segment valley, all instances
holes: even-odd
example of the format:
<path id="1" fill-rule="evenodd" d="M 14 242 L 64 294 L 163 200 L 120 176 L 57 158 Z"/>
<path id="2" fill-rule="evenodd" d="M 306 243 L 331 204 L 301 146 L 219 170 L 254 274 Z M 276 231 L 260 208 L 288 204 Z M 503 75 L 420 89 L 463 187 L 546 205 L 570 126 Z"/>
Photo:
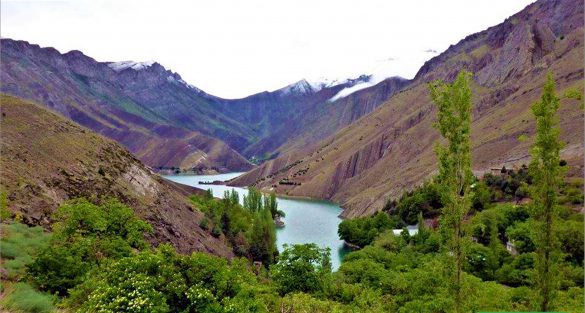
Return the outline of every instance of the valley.
<path id="1" fill-rule="evenodd" d="M 312 23 L 291 7 L 262 5 L 236 10 L 230 4 L 207 4 L 204 9 L 222 8 L 211 16 L 227 26 L 241 15 L 272 12 L 262 19 L 241 21 L 242 25 L 213 37 L 212 24 L 195 26 L 206 14 L 175 3 L 155 11 L 147 5 L 130 13 L 117 10 L 124 5 L 105 1 L 102 6 L 66 3 L 62 14 L 51 1 L 45 10 L 32 3 L 38 12 L 67 21 L 104 12 L 118 32 L 132 25 L 132 40 L 149 42 L 150 50 L 139 56 L 160 54 L 160 62 L 109 60 L 103 56 L 133 55 L 125 42 L 107 39 L 102 50 L 68 51 L 2 35 L 0 48 L 0 311 L 19 313 L 89 312 L 340 313 L 431 313 L 559 311 L 575 313 L 583 311 L 584 291 L 585 49 L 585 5 L 580 0 L 537 0 L 495 25 L 473 34 L 465 24 L 467 36 L 440 52 L 425 46 L 424 55 L 431 56 L 410 78 L 371 71 L 345 78 L 302 79 L 291 69 L 304 62 L 316 62 L 299 53 L 324 42 L 334 46 L 340 39 L 348 43 L 336 52 L 348 58 L 334 67 L 351 68 L 352 54 L 379 62 L 408 62 L 375 52 L 370 46 L 353 46 L 353 20 L 321 37 L 316 29 L 290 39 L 290 46 L 266 45 L 283 35 L 279 26 L 291 24 L 296 29 Z M 278 51 L 275 60 L 265 58 L 277 86 L 279 73 L 288 69 L 292 84 L 230 100 L 207 92 L 186 81 L 194 67 L 176 68 L 175 57 L 192 66 L 205 51 L 221 61 L 207 80 L 226 79 L 235 68 L 247 68 L 248 80 L 260 79 L 260 64 L 251 61 L 265 50 Z M 426 28 L 443 26 L 448 17 L 424 16 L 419 9 L 403 13 Z M 414 52 L 433 40 L 415 37 L 393 45 L 396 50 Z M 334 14 L 341 4 L 333 3 L 325 11 L 320 6 L 308 7 L 322 21 L 344 18 Z M 154 17 L 177 27 L 160 39 L 151 28 Z M 89 27 L 81 22 L 73 32 L 58 33 L 69 42 Z M 417 33 L 401 25 L 375 41 L 392 41 L 397 31 Z M 15 10 L 6 4 L 11 20 L 31 13 L 27 9 Z M 244 67 L 228 67 L 242 53 L 251 59 Z M 271 21 L 256 33 L 245 27 Z M 127 48 L 127 54 L 103 53 Z M 245 42 L 254 34 L 253 48 Z M 374 8 L 355 2 L 355 8 Z M 228 41 L 229 51 L 219 50 Z"/>

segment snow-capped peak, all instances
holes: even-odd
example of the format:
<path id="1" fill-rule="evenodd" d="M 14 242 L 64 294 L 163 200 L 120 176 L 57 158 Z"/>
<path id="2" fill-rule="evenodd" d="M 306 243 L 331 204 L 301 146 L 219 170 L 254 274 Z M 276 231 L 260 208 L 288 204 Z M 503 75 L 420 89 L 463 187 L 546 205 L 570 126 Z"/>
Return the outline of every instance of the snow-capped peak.
<path id="1" fill-rule="evenodd" d="M 366 82 L 371 78 L 367 75 L 362 75 L 356 78 L 337 78 L 333 79 L 331 78 L 321 77 L 315 80 L 308 82 L 312 87 L 314 91 L 318 91 L 325 88 L 328 88 L 344 84 L 350 85 L 354 85 L 361 82 Z"/>
<path id="2" fill-rule="evenodd" d="M 285 95 L 292 94 L 301 95 L 305 95 L 315 93 L 325 88 L 328 88 L 340 85 L 345 85 L 349 87 L 359 83 L 366 82 L 370 80 L 370 76 L 366 75 L 362 75 L 356 78 L 334 79 L 330 79 L 322 77 L 318 79 L 314 80 L 310 80 L 303 79 L 278 90 L 281 94 Z"/>
<path id="3" fill-rule="evenodd" d="M 299 81 L 289 85 L 279 90 L 283 95 L 293 94 L 302 95 L 310 94 L 319 91 L 314 89 L 312 85 L 304 79 L 303 79 Z"/>
<path id="4" fill-rule="evenodd" d="M 142 70 L 148 68 L 156 62 L 151 60 L 149 61 L 143 62 L 127 61 L 113 62 L 108 64 L 109 67 L 118 72 L 130 68 L 134 70 Z"/>

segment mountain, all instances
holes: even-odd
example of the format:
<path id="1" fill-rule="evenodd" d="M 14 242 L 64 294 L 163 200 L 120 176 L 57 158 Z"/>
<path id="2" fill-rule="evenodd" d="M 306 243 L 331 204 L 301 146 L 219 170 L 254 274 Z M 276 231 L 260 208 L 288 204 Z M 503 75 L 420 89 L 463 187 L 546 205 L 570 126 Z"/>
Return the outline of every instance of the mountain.
<path id="1" fill-rule="evenodd" d="M 406 80 L 395 78 L 396 82 L 384 95 L 362 100 L 358 97 L 349 98 L 348 89 L 368 83 L 372 77 L 365 75 L 352 79 L 317 82 L 300 81 L 271 92 L 263 92 L 241 99 L 223 99 L 209 94 L 185 82 L 180 75 L 153 61 L 145 62 L 124 61 L 120 62 L 98 62 L 79 51 L 71 51 L 63 54 L 52 48 L 42 48 L 36 45 L 10 39 L 1 39 L 2 81 L 0 91 L 37 102 L 75 121 L 123 144 L 149 166 L 191 168 L 198 170 L 213 169 L 217 171 L 245 171 L 253 168 L 246 159 L 264 159 L 281 153 L 282 146 L 294 137 L 311 142 L 319 141 L 373 109 L 391 94 L 406 85 Z M 331 115 L 340 116 L 333 124 L 329 121 Z M 340 97 L 339 92 L 344 92 L 347 97 Z"/>
<path id="2" fill-rule="evenodd" d="M 78 51 L 73 51 L 63 54 L 52 48 L 44 48 L 21 41 L 1 39 L 2 70 L 0 75 L 2 83 L 0 88 L 2 92 L 37 102 L 95 131 L 121 143 L 148 165 L 153 167 L 166 166 L 200 169 L 215 169 L 219 171 L 247 171 L 253 166 L 236 151 L 217 138 L 232 136 L 235 143 L 245 145 L 253 135 L 248 129 L 217 111 L 205 93 L 183 81 L 179 75 L 167 70 L 156 62 L 138 64 L 129 62 L 114 63 L 98 62 Z"/>
<path id="3" fill-rule="evenodd" d="M 234 256 L 231 250 L 225 243 L 198 227 L 204 215 L 190 204 L 188 196 L 201 190 L 170 182 L 153 173 L 124 148 L 114 141 L 107 139 L 36 104 L 4 94 L 0 95 L 2 134 L 0 166 L 1 172 L 0 189 L 8 201 L 8 210 L 28 224 L 47 226 L 51 221 L 51 215 L 58 206 L 67 200 L 80 197 L 98 200 L 104 197 L 115 197 L 133 209 L 153 226 L 154 232 L 147 238 L 154 244 L 169 242 L 182 252 L 203 251 L 226 257 Z"/>
<path id="4" fill-rule="evenodd" d="M 547 71 L 553 71 L 561 101 L 560 117 L 561 137 L 566 143 L 561 155 L 570 164 L 570 175 L 581 175 L 583 170 L 584 138 L 582 100 L 563 97 L 567 91 L 583 92 L 583 34 L 583 2 L 576 0 L 539 0 L 507 19 L 503 23 L 467 37 L 441 54 L 425 63 L 413 80 L 369 113 L 323 140 L 310 144 L 303 144 L 303 139 L 289 141 L 282 154 L 233 181 L 234 185 L 254 185 L 266 189 L 274 188 L 280 194 L 327 199 L 339 202 L 345 209 L 341 216 L 352 217 L 367 215 L 380 210 L 389 198 L 396 197 L 433 176 L 437 165 L 433 149 L 440 136 L 432 126 L 435 116 L 435 108 L 430 99 L 427 84 L 437 79 L 451 81 L 462 68 L 475 73 L 472 85 L 474 107 L 472 129 L 472 143 L 473 167 L 477 174 L 504 165 L 510 168 L 529 162 L 529 148 L 533 141 L 535 126 L 530 109 L 531 104 L 538 100 Z M 344 99 L 355 97 L 374 97 L 384 83 L 359 91 Z M 331 118 L 333 124 L 340 115 Z"/>
<path id="5" fill-rule="evenodd" d="M 226 109 L 231 111 L 245 119 L 245 123 L 258 126 L 262 134 L 257 141 L 243 151 L 244 155 L 271 158 L 292 149 L 298 145 L 302 146 L 318 142 L 373 110 L 392 95 L 408 85 L 409 81 L 398 77 L 389 78 L 375 87 L 376 92 L 361 90 L 335 100 L 331 100 L 342 91 L 368 81 L 370 77 L 365 75 L 354 79 L 350 79 L 328 83 L 320 83 L 301 81 L 273 92 L 269 92 L 253 95 L 249 97 L 228 102 Z M 291 89 L 306 90 L 291 97 L 287 91 Z"/>

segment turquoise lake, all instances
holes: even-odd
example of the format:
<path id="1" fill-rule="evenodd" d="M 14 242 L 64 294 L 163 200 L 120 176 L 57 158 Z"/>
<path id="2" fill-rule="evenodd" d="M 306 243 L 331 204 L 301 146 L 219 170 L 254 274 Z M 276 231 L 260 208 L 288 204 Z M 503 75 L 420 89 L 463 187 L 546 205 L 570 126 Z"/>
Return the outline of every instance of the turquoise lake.
<path id="1" fill-rule="evenodd" d="M 344 246 L 343 241 L 339 239 L 337 232 L 338 224 L 342 221 L 338 216 L 342 210 L 337 204 L 325 201 L 294 199 L 279 197 L 277 199 L 279 209 L 285 212 L 287 216 L 283 219 L 286 227 L 277 229 L 277 246 L 281 251 L 284 244 L 314 243 L 321 247 L 327 247 L 331 249 L 331 257 L 333 268 L 335 271 L 339 266 L 343 257 L 349 250 Z M 175 182 L 195 187 L 206 190 L 211 189 L 215 197 L 222 198 L 224 191 L 234 189 L 239 192 L 241 202 L 244 194 L 247 194 L 247 190 L 243 188 L 225 186 L 223 185 L 211 185 L 201 184 L 198 182 L 210 182 L 218 180 L 223 181 L 237 177 L 244 173 L 227 173 L 229 174 L 207 175 L 169 175 L 164 177 Z"/>

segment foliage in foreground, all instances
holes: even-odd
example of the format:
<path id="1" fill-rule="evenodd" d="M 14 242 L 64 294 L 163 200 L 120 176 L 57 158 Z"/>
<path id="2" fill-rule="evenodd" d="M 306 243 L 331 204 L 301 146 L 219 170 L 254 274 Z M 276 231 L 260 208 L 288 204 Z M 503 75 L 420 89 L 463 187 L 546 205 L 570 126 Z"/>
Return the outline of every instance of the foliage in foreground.
<path id="1" fill-rule="evenodd" d="M 323 249 L 314 244 L 306 244 L 304 245 L 295 245 L 291 246 L 285 245 L 283 253 L 279 256 L 279 262 L 271 267 L 272 277 L 280 294 L 283 295 L 294 292 L 314 293 L 323 290 L 327 284 L 328 277 L 331 272 L 331 265 L 329 248 Z"/>
<path id="2" fill-rule="evenodd" d="M 3 278 L 2 285 L 3 298 L 0 302 L 0 307 L 15 312 L 37 312 L 41 313 L 54 311 L 53 297 L 36 290 L 30 285 L 24 282 L 13 282 L 19 280 L 26 272 L 27 265 L 31 263 L 40 250 L 45 248 L 48 244 L 50 239 L 50 235 L 44 232 L 41 227 L 29 227 L 23 224 L 17 223 L 11 224 L 0 224 L 0 255 L 3 261 L 1 265 L 5 271 L 6 277 Z"/>
<path id="3" fill-rule="evenodd" d="M 86 200 L 78 199 L 59 207 L 54 217 L 56 221 L 53 227 L 53 234 L 49 244 L 46 248 L 42 249 L 37 257 L 29 266 L 29 273 L 33 281 L 41 290 L 62 295 L 66 295 L 69 289 L 83 281 L 86 273 L 96 266 L 108 259 L 118 259 L 132 255 L 134 249 L 143 249 L 149 246 L 144 238 L 144 233 L 152 230 L 151 225 L 137 218 L 131 209 L 116 200 L 108 200 L 101 205 L 94 204 Z"/>
<path id="4" fill-rule="evenodd" d="M 563 169 L 560 165 L 560 151 L 563 145 L 559 139 L 560 131 L 556 114 L 559 108 L 560 102 L 555 93 L 555 84 L 553 80 L 552 73 L 548 73 L 541 99 L 531 107 L 536 120 L 536 141 L 531 152 L 532 160 L 529 168 L 536 184 L 529 190 L 534 202 L 532 206 L 531 215 L 534 221 L 535 231 L 534 239 L 536 248 L 535 277 L 535 285 L 537 289 L 537 308 L 541 311 L 548 311 L 553 305 L 553 301 L 558 285 L 558 265 L 560 257 L 559 243 L 556 234 L 556 225 L 558 217 L 557 193 L 563 179 Z"/>
<path id="5" fill-rule="evenodd" d="M 242 259 L 233 261 L 229 266 L 227 260 L 201 253 L 195 253 L 190 256 L 177 254 L 172 247 L 164 245 L 153 251 L 144 251 L 133 256 L 104 264 L 92 271 L 86 280 L 71 291 L 71 297 L 66 301 L 70 306 L 82 312 L 197 312 L 263 312 L 265 306 L 262 300 L 264 289 L 258 282 L 257 277 L 248 270 L 248 262 Z"/>
<path id="6" fill-rule="evenodd" d="M 438 180 L 441 199 L 443 206 L 441 220 L 441 233 L 444 239 L 444 251 L 452 254 L 452 258 L 446 260 L 450 290 L 453 294 L 455 311 L 462 312 L 462 290 L 463 286 L 462 275 L 466 250 L 465 243 L 466 234 L 463 223 L 466 216 L 471 208 L 472 199 L 471 194 L 472 190 L 473 176 L 471 169 L 471 145 L 470 141 L 471 131 L 471 91 L 469 87 L 470 74 L 462 70 L 451 85 L 440 82 L 430 86 L 431 97 L 438 108 L 436 127 L 447 141 L 446 145 L 437 144 L 436 151 L 439 167 Z"/>
<path id="7" fill-rule="evenodd" d="M 0 255 L 3 260 L 2 266 L 7 272 L 8 279 L 13 279 L 24 274 L 26 270 L 26 266 L 31 263 L 38 251 L 45 248 L 48 244 L 50 239 L 49 235 L 45 233 L 41 227 L 31 227 L 18 223 L 12 224 L 0 224 L 0 231 L 1 236 L 0 243 Z"/>
<path id="8" fill-rule="evenodd" d="M 23 312 L 44 313 L 53 312 L 55 309 L 53 305 L 54 298 L 49 295 L 40 292 L 36 290 L 28 284 L 20 282 L 11 286 L 5 290 L 5 298 L 0 301 L 0 307 L 15 312 Z"/>

